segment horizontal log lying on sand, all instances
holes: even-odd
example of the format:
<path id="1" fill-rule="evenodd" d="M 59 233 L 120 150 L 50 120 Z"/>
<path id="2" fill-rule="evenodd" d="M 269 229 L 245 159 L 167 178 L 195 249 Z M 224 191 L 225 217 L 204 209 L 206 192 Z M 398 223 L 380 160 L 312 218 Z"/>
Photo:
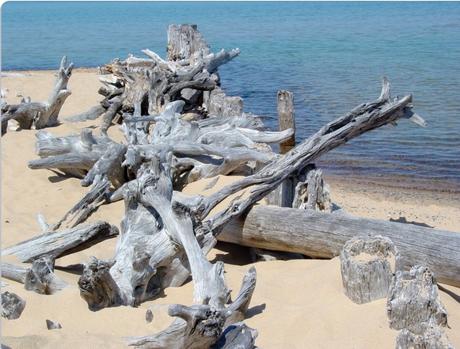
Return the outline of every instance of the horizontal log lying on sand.
<path id="1" fill-rule="evenodd" d="M 401 267 L 408 270 L 415 265 L 423 265 L 429 268 L 435 275 L 437 281 L 456 286 L 460 286 L 460 233 L 451 232 L 423 227 L 411 224 L 404 224 L 380 220 L 361 218 L 343 214 L 331 214 L 313 211 L 271 206 L 256 206 L 249 212 L 245 218 L 235 218 L 225 226 L 217 240 L 258 248 L 299 253 L 309 256 L 323 258 L 331 258 L 339 255 L 341 249 L 346 241 L 356 236 L 362 237 L 380 235 L 385 236 L 391 239 L 401 254 Z"/>
<path id="2" fill-rule="evenodd" d="M 105 222 L 98 221 L 93 223 L 84 225 L 80 225 L 74 228 L 55 232 L 47 232 L 20 243 L 4 249 L 1 251 L 1 255 L 14 255 L 22 262 L 31 262 L 37 258 L 44 256 L 54 259 L 73 253 L 80 251 L 108 238 L 116 236 L 119 233 L 117 228 Z"/>

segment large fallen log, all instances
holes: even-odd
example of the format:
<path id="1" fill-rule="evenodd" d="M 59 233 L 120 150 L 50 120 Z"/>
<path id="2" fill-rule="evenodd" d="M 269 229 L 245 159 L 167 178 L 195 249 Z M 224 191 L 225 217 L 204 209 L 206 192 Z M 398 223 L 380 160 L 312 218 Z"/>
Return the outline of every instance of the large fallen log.
<path id="1" fill-rule="evenodd" d="M 404 224 L 374 219 L 360 218 L 342 214 L 331 214 L 309 210 L 303 210 L 270 206 L 255 206 L 244 218 L 236 218 L 224 227 L 222 233 L 218 236 L 218 240 L 248 246 L 273 250 L 300 253 L 308 256 L 320 258 L 331 258 L 339 255 L 344 243 L 354 237 L 364 237 L 380 235 L 390 238 L 400 253 L 401 267 L 408 270 L 414 265 L 422 264 L 428 267 L 435 275 L 438 281 L 455 286 L 460 286 L 460 234 L 452 232 L 428 228 L 410 224 Z"/>

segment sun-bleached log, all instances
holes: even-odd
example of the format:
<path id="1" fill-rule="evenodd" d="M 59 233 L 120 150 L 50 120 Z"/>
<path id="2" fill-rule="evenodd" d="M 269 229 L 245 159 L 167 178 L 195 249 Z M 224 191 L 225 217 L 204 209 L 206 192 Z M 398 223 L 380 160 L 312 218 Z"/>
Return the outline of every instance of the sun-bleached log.
<path id="1" fill-rule="evenodd" d="M 319 212 L 271 206 L 255 206 L 242 218 L 236 218 L 224 227 L 222 233 L 217 236 L 218 240 L 253 247 L 262 248 L 270 250 L 292 252 L 319 258 L 330 258 L 338 256 L 345 243 L 353 237 L 366 238 L 379 235 L 389 238 L 398 250 L 400 255 L 401 268 L 408 270 L 414 265 L 421 264 L 426 265 L 434 274 L 438 281 L 460 287 L 460 234 L 408 224 L 380 220 L 355 217 L 350 215 Z"/>
<path id="2" fill-rule="evenodd" d="M 71 75 L 73 67 L 73 63 L 68 64 L 66 56 L 64 56 L 61 61 L 59 71 L 58 69 L 55 85 L 47 101 L 45 102 L 37 102 L 23 101 L 22 103 L 15 105 L 7 105 L 2 108 L 2 134 L 7 131 L 4 124 L 11 120 L 15 120 L 18 122 L 20 129 L 30 129 L 33 127 L 36 129 L 40 129 L 57 125 L 59 113 L 66 99 L 71 93 L 67 88 L 68 81 Z"/>
<path id="3" fill-rule="evenodd" d="M 13 255 L 19 258 L 20 262 L 31 262 L 37 258 L 44 256 L 54 259 L 79 251 L 103 240 L 114 236 L 118 234 L 118 229 L 105 222 L 99 221 L 91 224 L 78 226 L 71 229 L 60 231 L 50 232 L 36 236 L 30 239 L 6 248 L 1 251 L 1 255 Z"/>

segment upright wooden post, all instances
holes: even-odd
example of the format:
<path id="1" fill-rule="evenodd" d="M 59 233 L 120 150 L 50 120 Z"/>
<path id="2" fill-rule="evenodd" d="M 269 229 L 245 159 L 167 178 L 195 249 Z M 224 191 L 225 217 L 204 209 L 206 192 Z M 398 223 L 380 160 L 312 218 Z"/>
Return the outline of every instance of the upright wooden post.
<path id="1" fill-rule="evenodd" d="M 295 130 L 294 105 L 293 104 L 293 93 L 286 90 L 280 90 L 277 94 L 277 107 L 279 123 L 279 130 L 282 131 L 291 128 Z M 291 207 L 294 199 L 295 186 L 296 184 L 294 178 L 289 178 L 282 182 L 278 189 L 274 191 L 275 197 L 273 204 L 283 207 Z M 280 153 L 285 154 L 295 146 L 295 133 L 293 136 L 284 142 L 280 144 Z"/>
<path id="2" fill-rule="evenodd" d="M 279 122 L 279 130 L 282 131 L 291 128 L 295 130 L 294 103 L 293 105 L 293 93 L 289 91 L 283 90 L 279 90 L 277 96 L 277 106 Z M 287 152 L 295 146 L 295 132 L 292 137 L 284 142 L 280 144 L 280 153 L 283 154 Z"/>

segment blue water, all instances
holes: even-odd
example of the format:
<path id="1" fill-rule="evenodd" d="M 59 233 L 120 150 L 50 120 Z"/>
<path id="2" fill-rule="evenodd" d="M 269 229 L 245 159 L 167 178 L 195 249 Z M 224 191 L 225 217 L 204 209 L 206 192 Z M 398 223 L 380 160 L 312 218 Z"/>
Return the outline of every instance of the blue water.
<path id="1" fill-rule="evenodd" d="M 165 55 L 166 29 L 169 23 L 196 23 L 213 49 L 240 47 L 242 53 L 238 58 L 220 69 L 223 85 L 228 94 L 243 96 L 246 110 L 269 117 L 267 125 L 276 129 L 276 90 L 285 88 L 294 92 L 298 140 L 302 140 L 324 124 L 361 103 L 375 98 L 380 92 L 380 79 L 384 74 L 393 82 L 393 94 L 413 93 L 415 110 L 427 120 L 429 127 L 424 129 L 402 120 L 398 127 L 386 127 L 363 136 L 325 156 L 319 163 L 330 173 L 342 176 L 386 176 L 397 182 L 406 179 L 422 187 L 432 185 L 460 189 L 460 3 L 200 3 L 90 2 L 70 3 L 21 3 L 9 2 L 2 7 L 2 70 L 54 69 L 63 53 L 68 55 L 77 66 L 88 67 L 101 65 L 116 57 L 125 58 L 130 52 L 142 56 L 140 50 L 146 47 Z"/>

